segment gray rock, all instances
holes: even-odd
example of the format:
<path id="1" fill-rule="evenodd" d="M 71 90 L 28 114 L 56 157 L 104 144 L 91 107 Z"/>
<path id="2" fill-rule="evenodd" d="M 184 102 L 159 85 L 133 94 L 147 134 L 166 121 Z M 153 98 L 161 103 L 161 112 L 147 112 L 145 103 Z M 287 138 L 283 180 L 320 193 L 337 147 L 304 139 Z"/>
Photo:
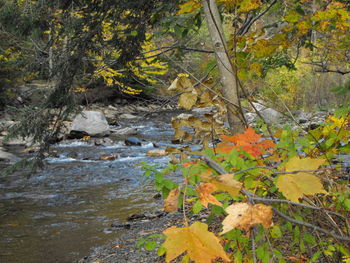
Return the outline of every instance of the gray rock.
<path id="1" fill-rule="evenodd" d="M 282 114 L 271 108 L 265 108 L 267 109 L 263 109 L 260 113 L 264 119 L 268 124 L 278 123 L 283 116 Z"/>
<path id="2" fill-rule="evenodd" d="M 136 129 L 129 127 L 124 127 L 126 128 L 114 129 L 110 131 L 114 134 L 112 135 L 136 135 L 138 133 Z"/>
<path id="3" fill-rule="evenodd" d="M 269 124 L 275 124 L 279 122 L 283 116 L 282 114 L 271 108 L 269 108 L 260 103 L 253 102 L 254 107 L 257 109 L 265 121 Z M 249 122 L 249 118 L 252 119 L 252 122 L 256 121 L 256 120 L 258 117 L 251 114 L 257 114 L 254 112 L 250 114 L 252 115 L 245 114 L 248 115 L 248 122 Z"/>
<path id="4" fill-rule="evenodd" d="M 125 145 L 130 146 L 141 146 L 142 144 L 141 140 L 135 137 L 130 137 L 125 140 Z"/>
<path id="5" fill-rule="evenodd" d="M 210 106 L 212 107 L 195 108 L 192 109 L 192 113 L 193 112 L 200 114 L 205 114 L 212 113 L 216 107 L 214 106 Z"/>
<path id="6" fill-rule="evenodd" d="M 255 113 L 247 112 L 249 113 L 245 113 L 245 117 L 247 121 L 249 124 L 255 122 L 257 119 L 257 114 Z"/>
<path id="7" fill-rule="evenodd" d="M 12 154 L 2 150 L 0 150 L 0 161 L 3 161 L 13 163 L 21 160 L 20 158 Z"/>
<path id="8" fill-rule="evenodd" d="M 6 141 L 2 141 L 2 144 L 5 146 L 24 146 L 28 147 L 33 146 L 32 138 L 28 137 L 23 139 L 21 138 L 16 138 Z"/>
<path id="9" fill-rule="evenodd" d="M 121 114 L 119 117 L 123 119 L 136 119 L 140 117 L 131 114 L 125 113 L 126 114 Z"/>
<path id="10" fill-rule="evenodd" d="M 76 116 L 72 123 L 71 129 L 71 133 L 75 133 L 79 132 L 90 136 L 99 137 L 109 135 L 110 131 L 110 129 L 107 121 L 105 117 L 101 112 L 93 111 L 84 111 L 82 112 Z"/>

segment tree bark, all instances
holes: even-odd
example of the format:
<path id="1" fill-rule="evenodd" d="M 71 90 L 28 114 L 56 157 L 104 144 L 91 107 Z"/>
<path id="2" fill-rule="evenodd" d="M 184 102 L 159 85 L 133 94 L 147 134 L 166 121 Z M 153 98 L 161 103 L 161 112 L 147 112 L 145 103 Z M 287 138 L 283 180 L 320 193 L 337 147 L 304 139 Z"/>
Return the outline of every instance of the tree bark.
<path id="1" fill-rule="evenodd" d="M 242 116 L 240 106 L 238 94 L 238 89 L 235 72 L 227 51 L 226 41 L 218 8 L 214 0 L 201 0 L 204 10 L 204 12 L 213 46 L 216 57 L 218 67 L 220 74 L 220 79 L 222 87 L 222 94 L 226 101 L 227 113 L 228 121 L 232 135 L 242 132 L 244 129 L 244 117 Z"/>

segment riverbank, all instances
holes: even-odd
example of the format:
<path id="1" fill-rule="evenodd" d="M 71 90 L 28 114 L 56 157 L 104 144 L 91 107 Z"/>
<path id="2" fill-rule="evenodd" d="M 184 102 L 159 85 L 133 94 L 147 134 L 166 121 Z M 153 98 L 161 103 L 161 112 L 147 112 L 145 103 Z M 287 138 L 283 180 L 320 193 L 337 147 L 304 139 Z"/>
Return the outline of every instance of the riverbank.
<path id="1" fill-rule="evenodd" d="M 153 263 L 157 262 L 159 263 L 164 262 L 164 257 L 159 257 L 157 254 L 157 249 L 150 251 L 144 249 L 137 246 L 137 241 L 146 238 L 151 235 L 157 234 L 161 234 L 164 229 L 182 222 L 182 213 L 178 212 L 173 214 L 166 214 L 163 212 L 153 212 L 155 213 L 150 213 L 143 218 L 138 219 L 134 221 L 132 220 L 125 224 L 116 227 L 119 228 L 124 228 L 124 233 L 114 241 L 104 246 L 94 248 L 91 254 L 79 260 L 75 261 L 75 263 L 90 263 L 94 262 L 105 263 Z M 158 239 L 158 244 L 164 242 L 160 239 Z"/>

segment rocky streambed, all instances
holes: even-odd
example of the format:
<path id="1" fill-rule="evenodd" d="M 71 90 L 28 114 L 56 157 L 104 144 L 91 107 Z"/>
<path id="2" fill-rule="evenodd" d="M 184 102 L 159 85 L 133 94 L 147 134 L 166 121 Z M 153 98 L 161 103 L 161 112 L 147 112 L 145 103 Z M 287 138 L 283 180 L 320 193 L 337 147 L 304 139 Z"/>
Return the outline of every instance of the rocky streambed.
<path id="1" fill-rule="evenodd" d="M 169 160 L 167 156 L 155 158 L 145 155 L 150 150 L 170 146 L 173 132 L 170 125 L 170 119 L 176 112 L 166 111 L 154 115 L 145 116 L 142 112 L 137 116 L 131 115 L 119 119 L 118 126 L 112 126 L 111 129 L 132 129 L 135 145 L 126 144 L 125 140 L 129 135 L 121 135 L 102 138 L 91 138 L 85 141 L 79 140 L 66 140 L 52 147 L 52 155 L 45 160 L 47 166 L 45 170 L 32 174 L 28 171 L 22 170 L 11 175 L 0 178 L 0 230 L 1 234 L 0 247 L 0 262 L 71 262 L 91 253 L 90 248 L 110 242 L 118 237 L 128 229 L 116 226 L 125 224 L 131 215 L 158 211 L 161 205 L 151 183 L 145 181 L 137 164 L 143 161 L 152 164 L 165 165 Z M 20 146 L 6 145 L 6 152 L 18 158 L 31 157 L 30 153 Z"/>

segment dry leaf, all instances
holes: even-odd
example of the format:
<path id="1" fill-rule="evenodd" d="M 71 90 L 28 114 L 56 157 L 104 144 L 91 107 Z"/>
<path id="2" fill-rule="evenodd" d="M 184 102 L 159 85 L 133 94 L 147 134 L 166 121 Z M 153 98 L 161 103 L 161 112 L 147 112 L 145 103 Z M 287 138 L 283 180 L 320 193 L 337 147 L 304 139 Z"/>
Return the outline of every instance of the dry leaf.
<path id="1" fill-rule="evenodd" d="M 118 156 L 112 155 L 108 155 L 110 156 L 102 156 L 101 155 L 100 160 L 107 161 L 112 161 L 118 158 L 116 157 Z"/>
<path id="2" fill-rule="evenodd" d="M 223 226 L 223 230 L 220 234 L 224 234 L 235 228 L 247 231 L 254 226 L 258 224 L 262 224 L 266 229 L 272 225 L 272 207 L 261 204 L 251 205 L 247 203 L 238 203 L 228 206 L 225 211 L 229 214 L 222 222 Z"/>
<path id="3" fill-rule="evenodd" d="M 176 212 L 178 208 L 178 202 L 180 193 L 180 189 L 178 188 L 171 190 L 168 196 L 165 201 L 164 206 L 164 211 L 169 213 Z"/>
<path id="4" fill-rule="evenodd" d="M 214 184 L 208 183 L 201 183 L 196 189 L 199 195 L 201 204 L 205 207 L 207 208 L 209 203 L 220 206 L 222 206 L 222 205 L 211 193 L 217 190 L 217 188 Z"/>
<path id="5" fill-rule="evenodd" d="M 146 155 L 149 156 L 154 156 L 152 157 L 161 156 L 165 156 L 169 154 L 166 150 L 162 149 L 156 149 L 148 151 Z"/>
<path id="6" fill-rule="evenodd" d="M 212 233 L 208 231 L 208 225 L 200 222 L 194 222 L 190 227 L 178 228 L 173 226 L 167 229 L 163 233 L 167 236 L 166 240 L 162 246 L 166 249 L 166 262 L 170 262 L 185 252 L 189 255 L 190 259 L 198 263 L 211 263 L 213 259 L 220 257 L 225 261 L 231 261 L 228 257 L 220 244 L 220 240 Z"/>
<path id="7" fill-rule="evenodd" d="M 224 191 L 229 193 L 232 197 L 239 195 L 239 193 L 242 187 L 242 183 L 233 179 L 233 174 L 224 174 L 219 176 L 211 178 L 210 182 L 216 186 L 218 190 Z"/>
<path id="8" fill-rule="evenodd" d="M 181 94 L 178 101 L 178 105 L 183 108 L 187 110 L 190 110 L 195 104 L 197 100 L 197 93 L 194 91 L 190 92 L 192 93 L 185 93 Z"/>
<path id="9" fill-rule="evenodd" d="M 180 76 L 176 78 L 169 87 L 168 90 L 170 91 L 174 90 L 179 91 L 193 91 L 194 89 L 194 87 L 191 82 L 190 79 L 184 76 Z"/>

